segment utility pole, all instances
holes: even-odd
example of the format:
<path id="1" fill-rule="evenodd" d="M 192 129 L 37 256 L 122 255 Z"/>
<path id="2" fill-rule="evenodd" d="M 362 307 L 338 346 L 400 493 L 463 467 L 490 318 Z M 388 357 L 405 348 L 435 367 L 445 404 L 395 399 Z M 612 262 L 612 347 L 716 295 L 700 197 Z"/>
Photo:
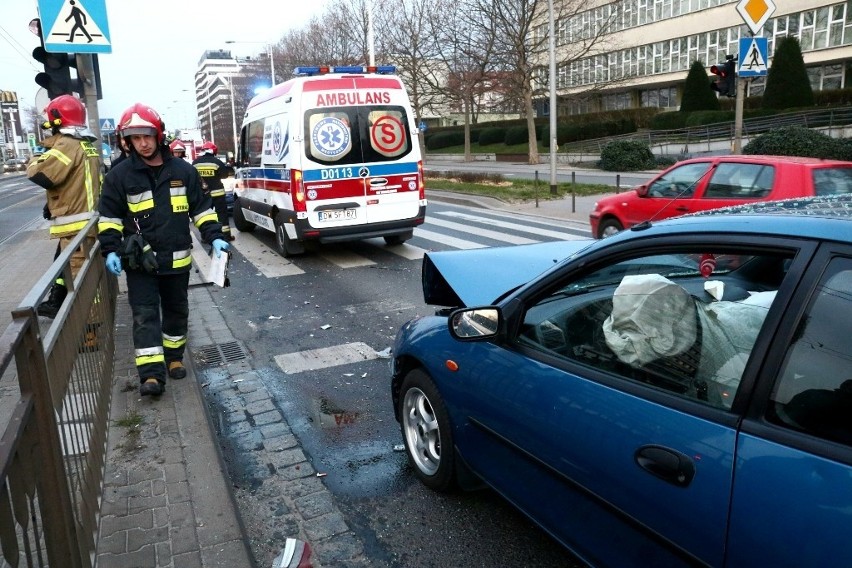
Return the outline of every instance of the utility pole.
<path id="1" fill-rule="evenodd" d="M 746 86 L 746 82 L 745 78 L 740 78 L 736 83 L 735 118 L 735 126 L 733 150 L 733 154 L 742 154 L 742 134 L 743 126 L 744 104 Z"/>
<path id="2" fill-rule="evenodd" d="M 77 53 L 76 56 L 78 79 L 83 83 L 83 102 L 87 110 L 89 129 L 93 132 L 100 143 L 103 142 L 100 126 L 99 115 L 97 103 L 97 89 L 93 58 L 92 54 Z M 100 145 L 97 150 L 100 152 Z"/>

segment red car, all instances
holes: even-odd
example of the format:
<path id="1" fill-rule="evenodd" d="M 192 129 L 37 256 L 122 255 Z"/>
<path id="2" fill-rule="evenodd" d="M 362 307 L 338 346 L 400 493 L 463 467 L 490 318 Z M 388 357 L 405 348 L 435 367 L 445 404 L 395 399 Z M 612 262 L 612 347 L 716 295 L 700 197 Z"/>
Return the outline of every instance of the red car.
<path id="1" fill-rule="evenodd" d="M 775 200 L 808 196 L 852 193 L 852 162 L 782 156 L 728 155 L 692 159 L 679 162 L 648 182 L 625 192 L 606 197 L 598 201 L 590 216 L 591 232 L 597 238 L 602 238 L 645 221 L 652 221 L 712 209 L 751 202 Z"/>

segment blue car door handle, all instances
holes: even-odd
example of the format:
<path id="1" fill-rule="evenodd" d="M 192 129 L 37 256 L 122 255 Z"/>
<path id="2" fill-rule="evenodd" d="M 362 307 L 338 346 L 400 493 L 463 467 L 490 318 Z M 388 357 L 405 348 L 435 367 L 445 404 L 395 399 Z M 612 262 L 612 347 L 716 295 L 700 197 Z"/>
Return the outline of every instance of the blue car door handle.
<path id="1" fill-rule="evenodd" d="M 682 453 L 672 449 L 656 445 L 646 445 L 637 449 L 633 456 L 638 466 L 665 481 L 684 488 L 690 484 L 695 474 L 695 467 L 692 459 Z"/>

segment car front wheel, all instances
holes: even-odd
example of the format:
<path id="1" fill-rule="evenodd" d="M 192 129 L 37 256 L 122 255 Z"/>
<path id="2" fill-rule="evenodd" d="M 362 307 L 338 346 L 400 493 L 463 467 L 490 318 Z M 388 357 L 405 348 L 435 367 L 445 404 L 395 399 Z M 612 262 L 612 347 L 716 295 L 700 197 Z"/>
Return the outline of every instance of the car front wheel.
<path id="1" fill-rule="evenodd" d="M 620 232 L 624 229 L 623 225 L 619 221 L 615 219 L 606 219 L 600 223 L 598 231 L 598 238 L 603 238 L 611 236 Z"/>
<path id="2" fill-rule="evenodd" d="M 455 488 L 455 471 L 453 443 L 450 420 L 446 407 L 434 383 L 422 369 L 414 369 L 408 373 L 403 381 L 400 394 L 400 407 L 401 427 L 407 453 L 416 475 L 425 486 L 438 491 L 447 491 Z"/>

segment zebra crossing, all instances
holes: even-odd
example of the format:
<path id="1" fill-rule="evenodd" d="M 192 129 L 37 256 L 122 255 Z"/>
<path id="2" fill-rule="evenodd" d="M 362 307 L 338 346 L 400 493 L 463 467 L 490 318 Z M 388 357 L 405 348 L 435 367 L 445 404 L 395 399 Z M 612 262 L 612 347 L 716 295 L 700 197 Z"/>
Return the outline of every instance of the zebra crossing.
<path id="1" fill-rule="evenodd" d="M 428 212 L 424 225 L 415 228 L 413 239 L 399 245 L 386 245 L 383 239 L 377 238 L 358 241 L 358 246 L 350 246 L 346 243 L 322 246 L 305 257 L 282 258 L 274 249 L 274 235 L 260 229 L 252 233 L 241 233 L 234 231 L 237 237 L 233 244 L 236 251 L 255 267 L 260 274 L 268 278 L 295 276 L 311 270 L 307 265 L 319 258 L 341 269 L 348 269 L 372 266 L 386 262 L 386 256 L 382 259 L 376 259 L 388 253 L 406 260 L 420 261 L 426 252 L 440 250 L 465 250 L 498 246 L 533 244 L 546 241 L 583 239 L 589 237 L 588 230 L 556 220 L 491 211 L 481 213 L 452 209 L 439 209 Z M 372 256 L 371 249 L 377 252 Z"/>

